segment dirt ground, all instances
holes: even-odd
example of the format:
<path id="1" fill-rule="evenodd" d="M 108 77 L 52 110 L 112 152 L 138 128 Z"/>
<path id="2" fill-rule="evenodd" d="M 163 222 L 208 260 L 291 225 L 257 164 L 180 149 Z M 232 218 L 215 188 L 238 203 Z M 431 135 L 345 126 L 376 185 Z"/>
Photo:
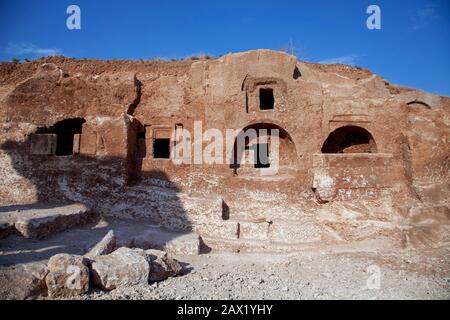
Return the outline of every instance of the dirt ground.
<path id="1" fill-rule="evenodd" d="M 363 253 L 344 253 L 336 254 L 324 252 L 305 252 L 286 255 L 264 254 L 214 254 L 186 257 L 178 257 L 180 261 L 187 263 L 188 273 L 182 276 L 146 286 L 118 289 L 108 293 L 96 291 L 82 299 L 221 299 L 229 300 L 252 299 L 281 299 L 285 300 L 308 299 L 450 299 L 449 249 L 443 249 L 430 252 L 412 252 L 373 254 Z M 380 272 L 379 282 L 370 281 L 378 266 Z"/>
<path id="2" fill-rule="evenodd" d="M 450 247 L 426 250 L 405 250 L 397 252 L 366 251 L 346 249 L 329 248 L 285 254 L 267 253 L 221 253 L 213 252 L 196 256 L 175 256 L 184 266 L 184 275 L 144 286 L 121 288 L 108 292 L 93 290 L 79 299 L 283 299 L 450 299 Z M 125 243 L 140 230 L 144 230 L 149 226 L 144 223 L 117 220 L 84 226 L 58 234 L 45 240 L 29 240 L 14 235 L 0 241 L 0 265 L 4 268 L 39 261 L 45 262 L 52 255 L 62 252 L 77 254 L 83 254 L 87 247 L 98 240 L 111 229 L 115 230 L 120 245 Z"/>

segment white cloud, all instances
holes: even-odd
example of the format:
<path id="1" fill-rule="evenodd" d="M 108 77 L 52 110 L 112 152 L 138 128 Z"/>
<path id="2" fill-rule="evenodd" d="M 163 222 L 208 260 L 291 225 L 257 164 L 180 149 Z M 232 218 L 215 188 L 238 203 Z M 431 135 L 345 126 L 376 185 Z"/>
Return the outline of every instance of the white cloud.
<path id="1" fill-rule="evenodd" d="M 62 51 L 57 48 L 41 48 L 31 43 L 9 43 L 6 48 L 2 52 L 3 54 L 14 55 L 24 55 L 45 56 L 52 56 L 61 55 Z"/>
<path id="2" fill-rule="evenodd" d="M 348 56 L 344 56 L 326 59 L 325 60 L 319 61 L 319 63 L 324 64 L 345 64 L 353 66 L 356 65 L 358 60 L 359 60 L 359 56 L 357 55 L 346 55 Z"/>
<path id="3" fill-rule="evenodd" d="M 433 5 L 427 5 L 416 12 L 416 13 L 412 18 L 413 22 L 412 29 L 416 31 L 422 29 L 427 26 L 439 17 L 436 7 Z"/>

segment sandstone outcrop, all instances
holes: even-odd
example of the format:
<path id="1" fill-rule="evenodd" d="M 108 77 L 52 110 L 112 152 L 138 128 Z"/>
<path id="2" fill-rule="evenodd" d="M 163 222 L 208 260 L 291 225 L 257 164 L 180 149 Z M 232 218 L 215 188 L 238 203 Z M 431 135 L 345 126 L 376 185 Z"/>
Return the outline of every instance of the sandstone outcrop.
<path id="1" fill-rule="evenodd" d="M 95 212 L 114 217 L 151 220 L 156 224 L 176 232 L 197 232 L 206 248 L 223 250 L 289 250 L 304 246 L 313 247 L 385 239 L 396 249 L 419 244 L 423 229 L 408 217 L 408 213 L 417 211 L 421 221 L 430 221 L 429 226 L 439 226 L 440 232 L 431 232 L 426 243 L 436 246 L 448 244 L 448 239 L 437 235 L 450 231 L 450 218 L 439 213 L 449 208 L 448 145 L 450 98 L 394 85 L 365 69 L 341 65 L 323 65 L 304 62 L 289 54 L 268 50 L 255 50 L 209 59 L 174 61 L 105 61 L 68 59 L 63 57 L 51 57 L 25 63 L 0 63 L 0 182 L 0 200 L 3 205 L 50 201 L 64 203 L 68 201 L 84 203 Z M 198 126 L 204 132 L 219 134 L 225 138 L 228 130 L 235 131 L 228 150 L 217 151 L 218 163 L 193 160 L 195 148 L 205 151 L 212 140 L 193 135 Z M 192 136 L 180 139 L 192 150 L 181 159 L 192 159 L 181 164 L 173 160 L 177 134 L 188 130 Z M 45 235 L 47 222 L 17 224 L 24 235 L 38 237 Z M 239 137 L 253 130 L 263 130 L 261 135 L 248 139 L 242 153 L 233 151 Z M 265 153 L 255 157 L 255 150 L 268 150 L 273 144 L 272 130 L 279 131 L 279 155 Z M 253 157 L 253 163 L 233 161 Z M 269 167 L 262 165 L 262 159 L 270 159 Z M 276 164 L 279 170 L 269 174 Z"/>

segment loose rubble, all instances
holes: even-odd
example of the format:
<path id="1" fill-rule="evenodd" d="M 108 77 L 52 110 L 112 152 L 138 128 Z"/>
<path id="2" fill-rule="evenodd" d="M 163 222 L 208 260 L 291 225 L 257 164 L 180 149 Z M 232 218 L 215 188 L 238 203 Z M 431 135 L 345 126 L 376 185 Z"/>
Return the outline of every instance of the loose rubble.
<path id="1" fill-rule="evenodd" d="M 81 297 L 93 290 L 99 290 L 110 291 L 115 289 L 149 285 L 149 282 L 160 281 L 183 274 L 183 266 L 166 252 L 153 249 L 145 250 L 138 248 L 121 247 L 116 249 L 117 239 L 113 230 L 110 230 L 102 239 L 92 246 L 90 250 L 83 255 L 61 253 L 51 256 L 47 263 L 43 262 L 22 263 L 8 267 L 0 267 L 0 299 L 32 299 L 46 297 L 53 299 Z"/>

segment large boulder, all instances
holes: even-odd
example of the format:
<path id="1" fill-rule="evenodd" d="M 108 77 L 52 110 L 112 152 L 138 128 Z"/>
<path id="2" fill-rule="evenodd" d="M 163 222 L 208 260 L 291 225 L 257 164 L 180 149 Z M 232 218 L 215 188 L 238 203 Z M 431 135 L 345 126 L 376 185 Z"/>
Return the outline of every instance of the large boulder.
<path id="1" fill-rule="evenodd" d="M 89 277 L 88 260 L 81 256 L 65 254 L 58 254 L 52 257 L 51 257 L 47 265 L 49 272 L 45 280 L 48 290 L 48 295 L 51 297 L 68 297 L 80 295 L 88 292 L 89 288 Z"/>
<path id="2" fill-rule="evenodd" d="M 161 281 L 167 279 L 168 277 L 172 277 L 182 274 L 183 269 L 180 263 L 176 260 L 170 257 L 166 252 L 158 250 L 146 250 L 145 252 L 150 268 L 149 277 L 149 281 Z"/>
<path id="3" fill-rule="evenodd" d="M 36 297 L 45 293 L 46 286 L 45 282 L 45 278 L 48 272 L 47 266 L 41 262 L 34 262 L 30 263 L 19 264 L 12 267 L 6 267 L 0 268 L 0 299 L 17 300 L 31 299 Z"/>
<path id="4" fill-rule="evenodd" d="M 91 263 L 91 278 L 93 285 L 101 289 L 109 291 L 119 287 L 131 286 L 141 284 L 147 284 L 149 275 L 149 265 L 144 250 L 140 249 L 133 249 L 122 247 L 110 254 L 96 257 Z"/>
<path id="5" fill-rule="evenodd" d="M 116 248 L 116 244 L 117 240 L 116 238 L 113 230 L 110 230 L 100 242 L 99 242 L 89 250 L 90 251 L 85 254 L 85 256 L 91 259 L 95 259 L 94 258 L 102 255 L 106 255 L 112 253 Z"/>

